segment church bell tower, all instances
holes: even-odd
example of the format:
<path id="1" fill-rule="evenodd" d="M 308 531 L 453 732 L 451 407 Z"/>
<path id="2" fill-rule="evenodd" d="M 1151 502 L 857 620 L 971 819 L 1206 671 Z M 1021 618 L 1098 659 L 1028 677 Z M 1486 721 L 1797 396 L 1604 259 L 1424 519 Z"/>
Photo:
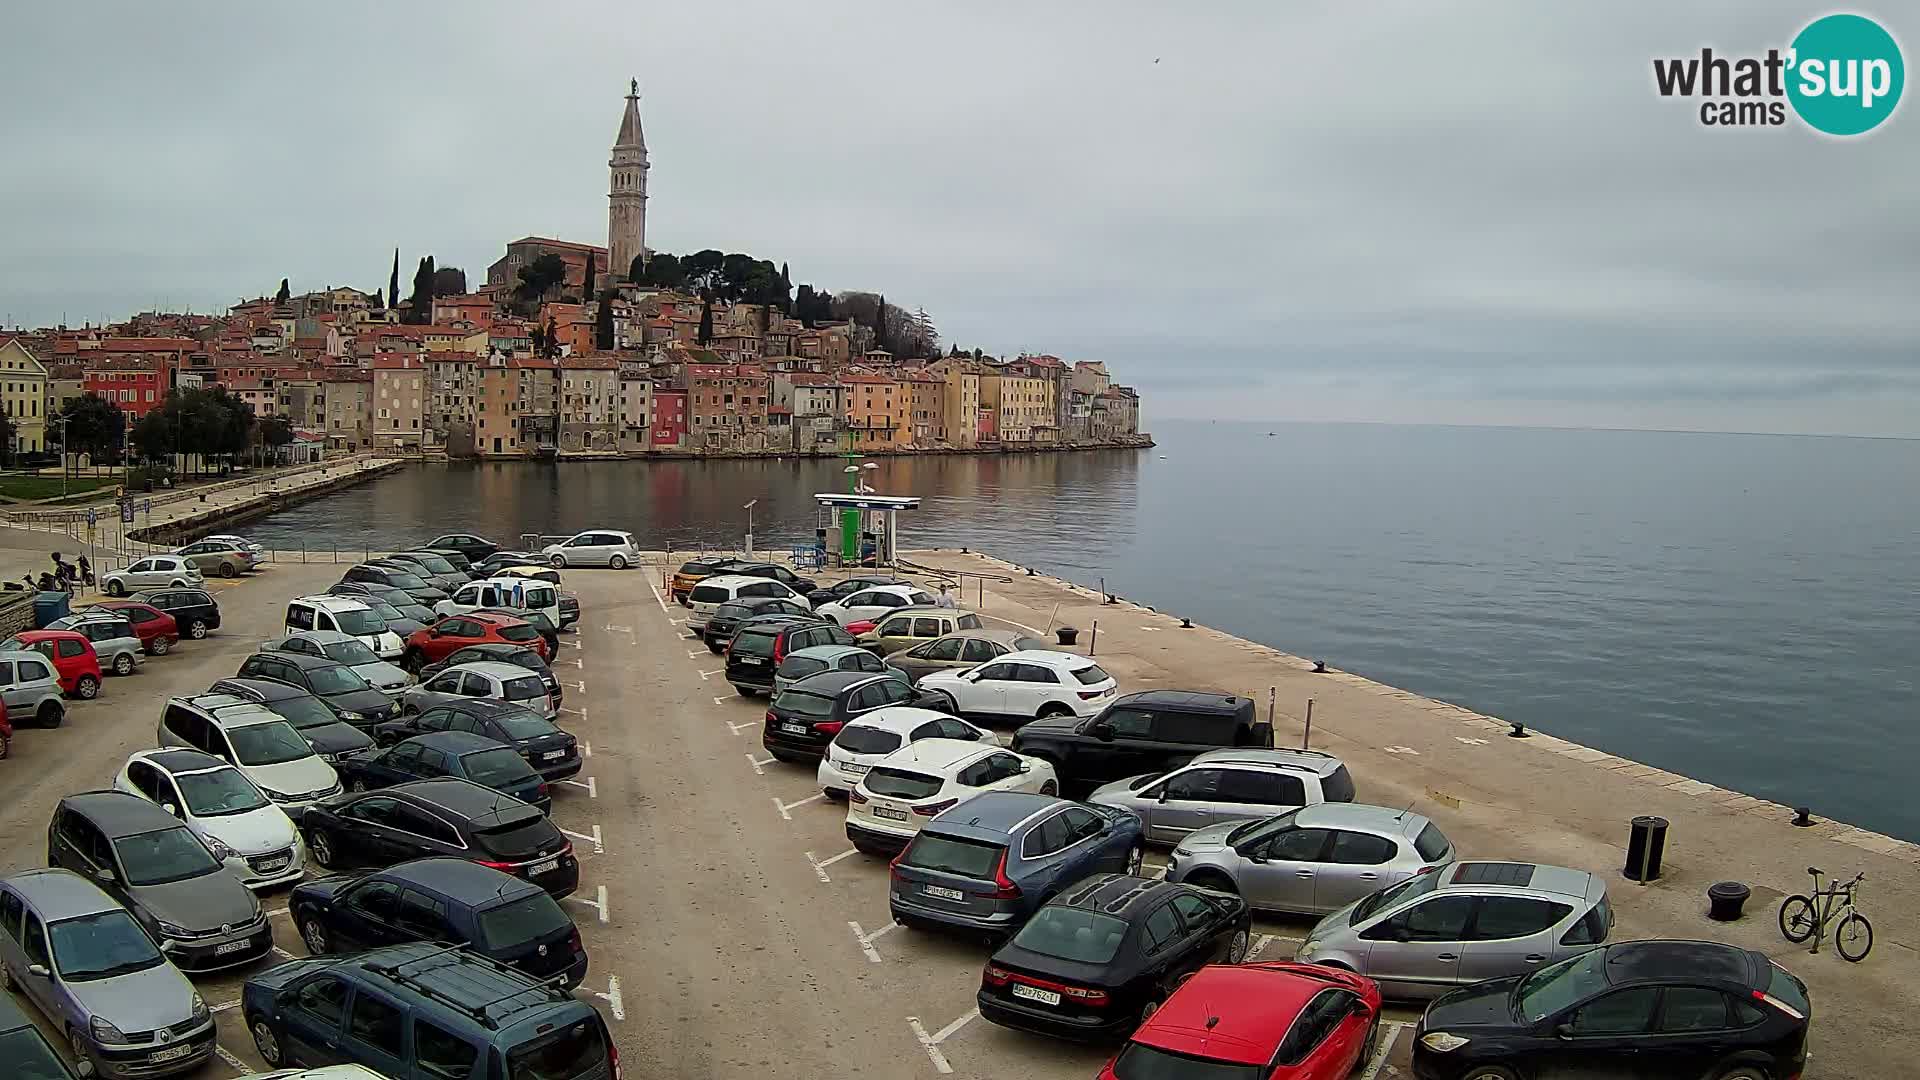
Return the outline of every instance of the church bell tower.
<path id="1" fill-rule="evenodd" d="M 610 279 L 627 280 L 633 259 L 646 252 L 645 237 L 648 161 L 640 117 L 637 80 L 633 80 L 626 98 L 623 118 L 610 156 L 609 225 L 608 242 Z"/>

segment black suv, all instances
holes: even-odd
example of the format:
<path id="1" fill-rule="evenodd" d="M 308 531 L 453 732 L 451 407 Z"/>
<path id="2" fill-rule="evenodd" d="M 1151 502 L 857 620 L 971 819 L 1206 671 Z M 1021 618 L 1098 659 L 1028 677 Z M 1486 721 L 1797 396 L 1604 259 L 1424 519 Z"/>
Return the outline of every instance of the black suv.
<path id="1" fill-rule="evenodd" d="M 343 755 L 368 750 L 373 746 L 373 739 L 363 731 L 338 719 L 332 709 L 319 699 L 298 687 L 270 679 L 236 677 L 217 681 L 209 689 L 209 693 L 227 694 L 258 703 L 288 721 L 320 757 L 332 763 Z"/>
<path id="2" fill-rule="evenodd" d="M 717 655 L 725 651 L 735 633 L 743 623 L 761 616 L 794 616 L 806 618 L 816 618 L 809 607 L 783 597 L 743 596 L 716 606 L 703 626 L 700 635 L 710 652 Z"/>
<path id="3" fill-rule="evenodd" d="M 399 707 L 391 698 L 375 689 L 349 666 L 330 659 L 300 653 L 276 651 L 252 654 L 242 663 L 237 673 L 241 677 L 273 680 L 307 691 L 327 705 L 339 720 L 364 730 L 377 723 L 399 716 Z"/>
<path id="4" fill-rule="evenodd" d="M 299 821 L 313 859 L 323 867 L 384 866 L 417 858 L 443 856 L 467 859 L 534 883 L 559 898 L 577 889 L 579 867 L 571 844 L 539 810 L 515 798 L 462 779 L 441 778 L 412 781 L 374 791 L 334 797 L 306 808 Z"/>
<path id="5" fill-rule="evenodd" d="M 878 708 L 901 705 L 934 708 L 945 700 L 943 695 L 921 693 L 896 674 L 835 671 L 819 672 L 792 685 L 775 697 L 765 715 L 763 746 L 777 759 L 789 762 L 817 762 L 848 720 Z"/>
<path id="6" fill-rule="evenodd" d="M 417 715 L 381 723 L 373 732 L 374 740 L 385 746 L 419 735 L 447 731 L 470 732 L 512 747 L 545 781 L 552 782 L 571 778 L 581 770 L 583 763 L 576 738 L 533 711 L 519 705 L 494 699 L 462 698 L 431 706 Z"/>
<path id="7" fill-rule="evenodd" d="M 813 615 L 764 614 L 742 620 L 729 640 L 725 652 L 725 675 L 736 691 L 743 696 L 772 693 L 776 669 L 789 653 L 812 644 L 841 644 L 849 636 L 843 629 Z M 806 644 L 795 644 L 796 639 Z"/>
<path id="8" fill-rule="evenodd" d="M 217 602 L 207 590 L 196 588 L 170 588 L 145 591 L 132 595 L 132 600 L 148 604 L 173 616 L 181 636 L 197 640 L 205 638 L 209 631 L 221 627 L 221 613 Z"/>
<path id="9" fill-rule="evenodd" d="M 1066 786 L 1084 787 L 1148 773 L 1159 773 L 1183 765 L 1200 753 L 1223 748 L 1272 746 L 1272 728 L 1258 720 L 1251 698 L 1190 691 L 1154 690 L 1122 696 L 1093 718 L 1051 717 L 1028 722 L 1015 732 L 1011 749 L 1050 761 Z"/>
<path id="10" fill-rule="evenodd" d="M 432 858 L 413 861 L 359 877 L 336 875 L 297 885 L 286 905 L 303 940 L 313 955 L 353 952 L 416 941 L 458 944 L 545 981 L 563 977 L 566 989 L 581 984 L 589 963 L 576 926 L 553 898 L 534 885 L 462 859 Z"/>

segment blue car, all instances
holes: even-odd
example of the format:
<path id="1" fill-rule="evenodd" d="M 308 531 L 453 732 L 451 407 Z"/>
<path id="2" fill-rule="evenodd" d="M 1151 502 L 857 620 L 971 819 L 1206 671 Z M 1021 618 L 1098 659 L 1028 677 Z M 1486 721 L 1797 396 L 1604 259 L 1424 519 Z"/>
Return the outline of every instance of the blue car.
<path id="1" fill-rule="evenodd" d="M 419 779 L 457 777 L 518 799 L 547 814 L 551 803 L 549 787 L 514 747 L 471 732 L 440 731 L 405 739 L 384 750 L 342 758 L 334 765 L 348 791 L 367 791 Z"/>
<path id="2" fill-rule="evenodd" d="M 945 927 L 982 932 L 996 938 L 1012 933 L 1051 898 L 1092 874 L 1107 873 L 1139 874 L 1145 844 L 1139 820 L 1126 811 L 1033 794 L 991 791 L 964 801 L 927 822 L 891 867 L 890 908 L 894 922 L 911 927 Z"/>

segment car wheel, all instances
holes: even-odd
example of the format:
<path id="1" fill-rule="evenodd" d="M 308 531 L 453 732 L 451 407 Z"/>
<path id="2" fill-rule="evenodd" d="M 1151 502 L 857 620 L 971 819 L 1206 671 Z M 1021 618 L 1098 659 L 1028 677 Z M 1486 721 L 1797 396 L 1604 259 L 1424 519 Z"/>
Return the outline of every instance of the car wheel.
<path id="1" fill-rule="evenodd" d="M 1371 1024 L 1360 1055 L 1355 1067 L 1356 1072 L 1365 1069 L 1370 1065 L 1378 1047 L 1379 1023 L 1379 1018 L 1377 1014 Z"/>
<path id="2" fill-rule="evenodd" d="M 417 676 L 426 663 L 424 655 L 419 649 L 408 649 L 402 657 L 401 664 L 408 672 Z"/>
<path id="3" fill-rule="evenodd" d="M 121 676 L 126 676 L 131 674 L 134 668 L 134 661 L 130 653 L 120 653 L 113 659 L 112 669 L 115 674 Z"/>
<path id="4" fill-rule="evenodd" d="M 1125 865 L 1125 873 L 1129 876 L 1138 876 L 1142 868 L 1144 856 L 1144 847 L 1136 844 L 1128 852 Z"/>
<path id="5" fill-rule="evenodd" d="M 1473 1068 L 1462 1074 L 1460 1080 L 1518 1080 L 1517 1074 L 1505 1067 L 1492 1065 L 1484 1065 Z"/>
<path id="6" fill-rule="evenodd" d="M 1718 1075 L 1717 1080 L 1769 1080 L 1767 1074 L 1752 1066 L 1737 1066 Z"/>
<path id="7" fill-rule="evenodd" d="M 330 945 L 324 925 L 316 920 L 302 920 L 298 928 L 300 936 L 311 955 L 323 955 L 330 952 Z"/>
<path id="8" fill-rule="evenodd" d="M 329 869 L 333 867 L 335 855 L 331 847 L 331 839 L 323 829 L 314 829 L 308 837 L 307 844 L 309 853 L 318 866 Z"/>
<path id="9" fill-rule="evenodd" d="M 823 794 L 828 801 L 839 802 L 845 802 L 848 797 L 848 793 L 839 789 L 827 788 L 823 788 Z"/>
<path id="10" fill-rule="evenodd" d="M 0 730 L 0 760 L 5 760 L 10 757 L 10 735 L 6 732 Z M 4 970 L 2 965 L 0 970 Z"/>
<path id="11" fill-rule="evenodd" d="M 1246 928 L 1236 931 L 1230 942 L 1227 952 L 1227 964 L 1241 964 L 1247 957 L 1250 943 L 1250 936 Z"/>
<path id="12" fill-rule="evenodd" d="M 159 656 L 167 654 L 171 650 L 172 640 L 164 636 L 153 639 L 149 646 L 150 655 Z"/>
<path id="13" fill-rule="evenodd" d="M 1237 886 L 1232 880 L 1223 874 L 1216 872 L 1204 872 L 1185 878 L 1184 883 L 1196 887 L 1237 895 Z"/>
<path id="14" fill-rule="evenodd" d="M 90 674 L 80 676 L 76 684 L 76 696 L 82 699 L 89 700 L 96 698 L 99 693 L 100 683 L 98 678 Z"/>
<path id="15" fill-rule="evenodd" d="M 49 701 L 43 703 L 36 712 L 36 721 L 39 727 L 46 729 L 58 728 L 64 721 L 64 709 L 58 702 Z"/>
<path id="16" fill-rule="evenodd" d="M 190 622 L 187 629 L 188 636 L 196 640 L 204 639 L 208 633 L 208 626 L 204 620 L 195 619 Z"/>
<path id="17" fill-rule="evenodd" d="M 935 691 L 934 694 L 940 704 L 941 711 L 958 716 L 957 702 L 952 694 L 942 691 Z"/>
<path id="18" fill-rule="evenodd" d="M 18 985 L 11 974 L 10 970 L 4 964 L 0 964 L 0 990 L 14 992 L 18 990 Z"/>
<path id="19" fill-rule="evenodd" d="M 221 577 L 230 579 L 237 576 L 237 572 L 235 567 L 230 563 L 224 562 L 220 564 L 218 571 Z"/>
<path id="20" fill-rule="evenodd" d="M 1140 1018 L 1142 1022 L 1149 1018 L 1157 1011 L 1161 1004 L 1159 1000 L 1150 1000 L 1141 1007 Z"/>
<path id="21" fill-rule="evenodd" d="M 1050 779 L 1042 783 L 1038 793 L 1045 796 L 1055 796 L 1058 792 L 1058 786 L 1055 780 Z"/>
<path id="22" fill-rule="evenodd" d="M 622 570 L 626 568 L 628 564 L 624 556 L 617 554 L 610 557 L 609 567 L 616 570 Z"/>
<path id="23" fill-rule="evenodd" d="M 109 596 L 116 597 L 123 597 L 127 595 L 126 587 L 123 582 L 118 579 L 109 579 L 106 583 L 105 590 Z"/>
<path id="24" fill-rule="evenodd" d="M 250 1031 L 257 1050 L 264 1062 L 271 1068 L 278 1068 L 284 1063 L 283 1052 L 271 1024 L 264 1017 L 255 1017 L 250 1024 Z"/>
<path id="25" fill-rule="evenodd" d="M 564 555 L 556 553 L 549 557 L 549 565 L 555 569 L 564 569 L 566 566 L 566 559 Z"/>
<path id="26" fill-rule="evenodd" d="M 1037 714 L 1037 719 L 1047 719 L 1072 715 L 1072 710 L 1067 706 L 1057 703 L 1049 703 L 1040 708 Z"/>

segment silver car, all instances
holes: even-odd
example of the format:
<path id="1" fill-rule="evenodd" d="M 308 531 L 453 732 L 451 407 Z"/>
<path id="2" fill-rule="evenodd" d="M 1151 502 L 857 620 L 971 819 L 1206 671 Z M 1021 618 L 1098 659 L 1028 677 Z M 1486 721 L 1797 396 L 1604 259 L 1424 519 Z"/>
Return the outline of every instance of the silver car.
<path id="1" fill-rule="evenodd" d="M 1169 772 L 1132 777 L 1099 787 L 1086 801 L 1126 809 L 1140 819 L 1150 843 L 1173 844 L 1193 832 L 1219 823 L 1269 817 L 1286 810 L 1327 802 L 1349 802 L 1354 797 L 1354 785 L 1341 759 L 1319 751 L 1252 748 L 1207 751 L 1194 757 L 1190 763 Z"/>
<path id="2" fill-rule="evenodd" d="M 637 563 L 639 559 L 636 541 L 630 532 L 607 530 L 590 530 L 576 535 L 560 543 L 544 546 L 540 553 L 555 570 L 581 566 L 590 567 L 602 566 L 620 570 Z"/>
<path id="3" fill-rule="evenodd" d="M 130 622 L 124 615 L 103 611 L 89 611 L 54 620 L 47 628 L 78 632 L 90 640 L 102 669 L 123 676 L 132 674 L 143 662 L 142 646 Z"/>
<path id="4" fill-rule="evenodd" d="M 775 697 L 794 683 L 824 671 L 853 671 L 879 674 L 888 671 L 890 666 L 868 650 L 851 645 L 819 645 L 796 650 L 782 660 L 774 675 L 773 692 Z"/>
<path id="5" fill-rule="evenodd" d="M 548 692 L 544 680 L 538 672 L 502 661 L 475 661 L 442 670 L 420 685 L 407 689 L 399 700 L 403 714 L 419 714 L 437 705 L 466 698 L 484 698 L 505 701 L 524 707 L 550 721 L 558 716 L 558 703 Z"/>
<path id="6" fill-rule="evenodd" d="M 1167 866 L 1167 879 L 1239 894 L 1257 909 L 1318 914 L 1328 912 L 1418 874 L 1434 872 L 1454 859 L 1452 844 L 1428 818 L 1399 809 L 1348 803 L 1323 803 L 1261 820 L 1216 825 L 1191 833 L 1175 847 Z"/>
<path id="7" fill-rule="evenodd" d="M 1387 997 L 1426 999 L 1460 986 L 1527 973 L 1604 944 L 1614 922 L 1603 880 L 1587 872 L 1538 864 L 1507 862 L 1458 862 L 1433 873 L 1422 874 L 1331 913 L 1315 926 L 1297 952 L 1297 960 L 1347 969 L 1373 978 Z"/>
<path id="8" fill-rule="evenodd" d="M 403 693 L 413 682 L 411 675 L 397 665 L 384 661 L 359 637 L 336 630 L 299 631 L 285 637 L 261 642 L 260 651 L 286 651 L 327 658 L 347 665 L 376 689 L 393 696 Z"/>
<path id="9" fill-rule="evenodd" d="M 4 700 L 5 712 L 15 725 L 24 725 L 30 722 L 42 728 L 58 727 L 63 721 L 65 708 L 57 675 L 45 655 L 34 651 L 0 651 L 0 700 Z"/>
<path id="10" fill-rule="evenodd" d="M 217 574 L 224 578 L 233 578 L 244 572 L 255 569 L 256 553 L 239 542 L 208 538 L 178 549 L 173 553 L 189 559 L 204 575 Z"/>
<path id="11" fill-rule="evenodd" d="M 888 662 L 906 673 L 910 680 L 916 680 L 930 672 L 952 668 L 966 668 L 995 659 L 1010 652 L 1047 649 L 1051 646 L 1044 640 L 1018 632 L 980 629 L 956 631 L 889 655 Z"/>
<path id="12" fill-rule="evenodd" d="M 102 588 L 110 597 L 125 597 L 131 593 L 147 589 L 197 587 L 203 584 L 203 575 L 191 559 L 177 554 L 151 556 L 138 560 L 122 569 L 109 572 L 101 577 Z"/>
<path id="13" fill-rule="evenodd" d="M 166 958 L 132 915 L 99 888 L 68 869 L 35 869 L 0 881 L 0 976 L 34 1002 L 55 1028 L 66 1032 L 74 1055 L 99 1075 L 114 1078 L 165 1076 L 197 1069 L 214 1054 L 215 1030 L 207 1005 L 179 969 Z"/>

